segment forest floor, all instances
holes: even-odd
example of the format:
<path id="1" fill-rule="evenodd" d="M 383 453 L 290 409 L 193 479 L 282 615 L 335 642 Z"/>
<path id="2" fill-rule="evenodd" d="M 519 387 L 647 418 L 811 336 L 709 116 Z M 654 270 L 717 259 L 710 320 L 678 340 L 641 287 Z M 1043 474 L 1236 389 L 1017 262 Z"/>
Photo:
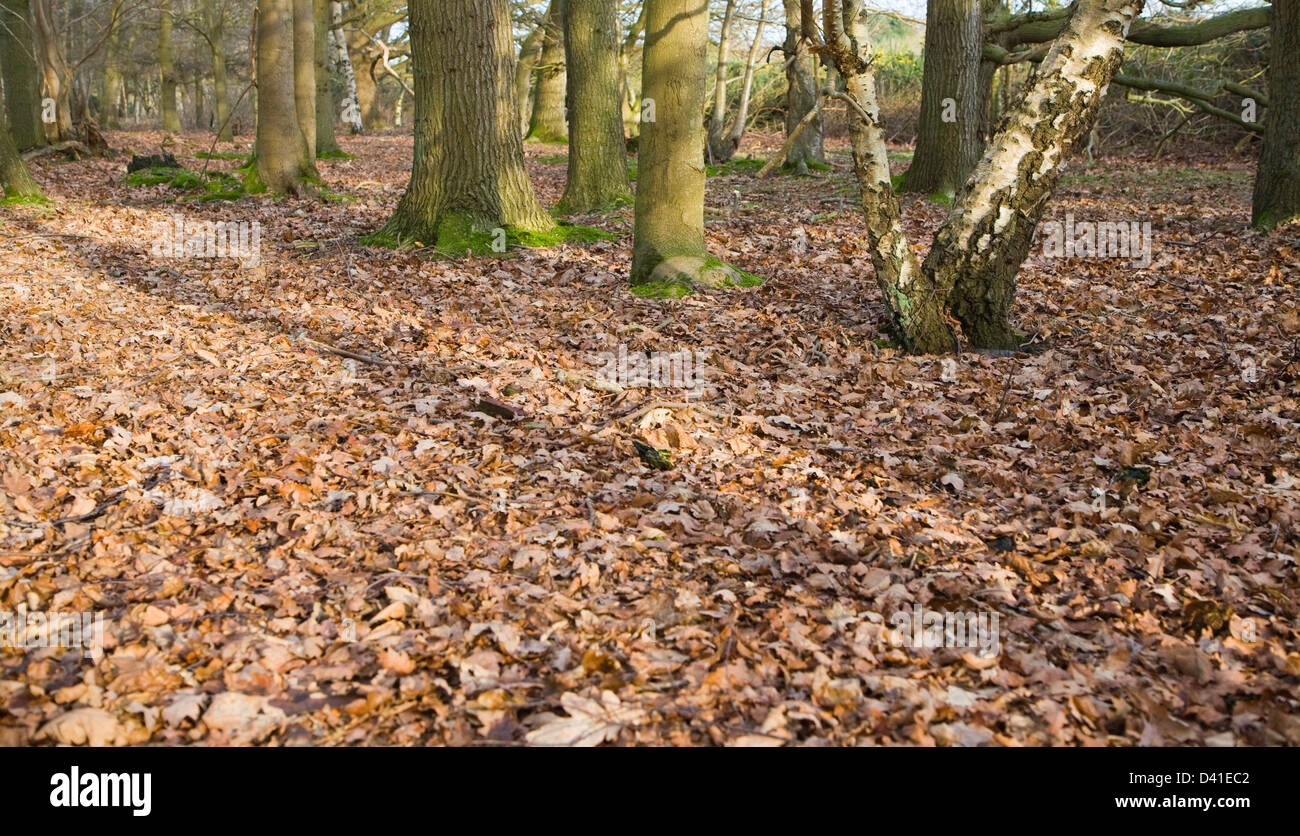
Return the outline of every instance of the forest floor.
<path id="1" fill-rule="evenodd" d="M 391 212 L 409 177 L 410 138 L 344 139 L 356 159 L 321 162 L 335 200 L 178 201 L 169 186 L 127 186 L 124 157 L 33 165 L 54 204 L 0 208 L 0 612 L 104 612 L 102 656 L 62 648 L 0 649 L 0 743 L 618 744 L 1300 745 L 1300 584 L 1299 230 L 1264 237 L 1247 230 L 1252 170 L 1247 162 L 1114 158 L 1071 165 L 1046 217 L 1152 223 L 1153 261 L 1029 256 L 1014 313 L 1037 350 L 1011 356 L 911 357 L 888 346 L 845 152 L 836 150 L 831 173 L 757 180 L 744 162 L 708 181 L 708 236 L 714 254 L 766 279 L 763 285 L 664 301 L 628 292 L 631 211 L 580 220 L 617 238 L 458 261 L 359 245 Z M 172 215 L 262 224 L 260 263 L 154 257 L 152 247 Z M 696 390 L 609 387 L 596 374 L 619 348 L 636 353 L 694 351 Z M 565 148 L 528 146 L 530 171 L 547 206 L 561 196 Z M 926 244 L 945 207 L 904 197 L 908 230 Z M 173 149 L 187 167 L 233 169 L 235 160 L 195 160 L 211 137 L 187 134 Z M 965 637 L 917 631 L 957 612 L 977 616 Z M 633 437 L 670 451 L 672 470 L 651 469 L 632 446 Z M 161 134 L 112 134 L 112 145 L 152 153 Z"/>

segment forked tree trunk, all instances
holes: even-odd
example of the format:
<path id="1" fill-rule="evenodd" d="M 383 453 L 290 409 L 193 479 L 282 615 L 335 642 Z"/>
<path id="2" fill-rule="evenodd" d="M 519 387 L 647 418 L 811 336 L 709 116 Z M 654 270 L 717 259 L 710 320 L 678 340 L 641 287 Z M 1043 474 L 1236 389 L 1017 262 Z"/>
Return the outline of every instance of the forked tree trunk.
<path id="1" fill-rule="evenodd" d="M 713 105 L 708 127 L 708 153 L 711 162 L 730 160 L 734 151 L 725 127 L 727 96 L 727 72 L 729 60 L 729 42 L 730 30 L 734 12 L 735 0 L 727 0 L 720 31 L 714 82 Z"/>
<path id="2" fill-rule="evenodd" d="M 1077 0 L 1071 17 L 1041 63 L 1025 96 L 1010 114 L 1005 127 L 993 139 L 972 176 L 970 189 L 962 194 L 938 232 L 924 266 L 942 295 L 949 296 L 949 308 L 960 323 L 964 338 L 978 348 L 1008 349 L 1019 345 L 1009 317 L 1018 272 L 1029 251 L 1035 230 L 1059 178 L 1061 166 L 1094 125 L 1108 85 L 1122 64 L 1125 36 L 1133 19 L 1140 13 L 1144 0 Z"/>
<path id="3" fill-rule="evenodd" d="M 435 244 L 443 250 L 464 252 L 462 244 L 492 237 L 495 229 L 548 230 L 554 223 L 538 202 L 524 168 L 513 80 L 514 54 L 507 0 L 410 0 L 411 57 L 415 92 L 415 145 L 411 179 L 394 214 L 377 237 Z"/>
<path id="4" fill-rule="evenodd" d="M 734 278 L 736 273 L 706 253 L 703 217 L 705 185 L 703 112 L 707 87 L 708 8 L 702 0 L 646 0 L 645 47 L 643 53 L 643 91 L 646 108 L 653 102 L 654 120 L 643 121 L 639 144 L 631 283 L 635 285 L 675 286 L 687 289 L 696 284 L 717 285 Z"/>
<path id="5" fill-rule="evenodd" d="M 848 97 L 859 104 L 851 133 L 856 168 L 862 191 L 869 245 L 879 284 L 896 333 L 908 350 L 935 353 L 951 351 L 957 342 L 946 311 L 957 317 L 966 340 L 980 348 L 1011 348 L 1018 343 L 1007 319 L 1017 273 L 1027 253 L 1037 223 L 1059 176 L 1060 164 L 1094 122 L 1108 83 L 1122 62 L 1125 33 L 1142 6 L 1142 0 L 1077 0 L 1069 22 L 1044 59 L 1034 81 L 1002 132 L 992 141 L 963 193 L 936 235 L 928 257 L 920 269 L 902 228 L 896 199 L 890 186 L 886 152 L 876 106 L 867 42 L 858 0 L 823 0 L 823 24 L 827 47 L 846 83 Z"/>
<path id="6" fill-rule="evenodd" d="M 173 4 L 172 0 L 163 0 L 159 7 L 160 19 L 158 49 L 161 82 L 160 95 L 162 126 L 163 131 L 179 132 L 181 128 L 177 104 L 177 83 L 172 51 L 173 19 L 172 14 Z"/>
<path id="7" fill-rule="evenodd" d="M 980 110 L 982 105 L 979 86 L 983 30 L 981 0 L 930 0 L 927 6 L 920 119 L 914 157 L 902 180 L 902 191 L 956 194 L 978 162 L 982 151 Z"/>
<path id="8" fill-rule="evenodd" d="M 44 95 L 55 102 L 55 122 L 43 126 L 47 139 L 54 142 L 76 139 L 71 110 L 71 92 L 70 73 L 64 50 L 62 35 L 58 27 L 52 0 L 35 0 L 32 5 L 32 15 L 36 25 L 36 44 Z"/>
<path id="9" fill-rule="evenodd" d="M 43 198 L 43 192 L 31 176 L 14 143 L 11 132 L 3 99 L 0 99 L 0 188 L 6 200 L 30 200 Z M 8 79 L 0 70 L 0 80 Z"/>
<path id="10" fill-rule="evenodd" d="M 316 130 L 315 149 L 317 156 L 337 154 L 340 150 L 335 134 L 334 123 L 336 109 L 334 105 L 329 74 L 328 39 L 331 0 L 313 0 L 313 44 Z"/>
<path id="11" fill-rule="evenodd" d="M 315 194 L 321 181 L 299 118 L 295 80 L 294 0 L 259 0 L 256 33 L 258 117 L 255 150 L 257 173 L 263 187 L 269 192 L 302 195 Z M 305 93 L 314 97 L 314 83 Z"/>
<path id="12" fill-rule="evenodd" d="M 785 132 L 788 139 L 800 124 L 816 106 L 819 93 L 817 82 L 817 61 L 811 53 L 807 42 L 801 38 L 800 12 L 800 0 L 784 0 L 785 20 L 785 39 L 783 45 L 783 53 L 786 63 L 787 92 L 785 102 Z M 825 164 L 823 117 L 819 109 L 795 139 L 786 155 L 786 165 L 799 174 L 806 174 L 810 164 Z"/>
<path id="13" fill-rule="evenodd" d="M 39 95 L 39 72 L 35 59 L 35 43 L 30 22 L 30 6 L 28 0 L 0 0 L 0 71 L 6 80 L 4 92 L 13 140 L 18 148 L 23 149 L 44 144 L 44 133 L 41 127 Z"/>
<path id="14" fill-rule="evenodd" d="M 546 143 L 563 143 L 567 141 L 567 128 L 565 122 L 566 78 L 563 27 L 565 0 L 552 0 L 546 16 L 542 52 L 536 68 L 536 79 L 533 104 L 528 133 L 529 140 Z"/>
<path id="15" fill-rule="evenodd" d="M 1265 136 L 1258 163 L 1252 206 L 1252 224 L 1264 230 L 1300 217 L 1300 0 L 1272 0 L 1268 77 L 1269 85 L 1269 107 L 1265 116 Z"/>
<path id="16" fill-rule="evenodd" d="M 330 4 L 330 17 L 329 44 L 332 51 L 331 60 L 334 71 L 343 82 L 343 101 L 339 112 L 341 120 L 353 135 L 362 133 L 363 127 L 355 73 L 345 36 L 341 28 L 343 17 L 343 4 L 334 0 Z"/>
<path id="17" fill-rule="evenodd" d="M 564 213 L 579 214 L 630 201 L 631 193 L 626 164 L 626 148 L 621 119 L 618 80 L 619 28 L 617 18 L 617 0 L 567 0 L 564 17 L 564 26 L 568 80 L 569 150 L 567 183 L 559 207 Z"/>

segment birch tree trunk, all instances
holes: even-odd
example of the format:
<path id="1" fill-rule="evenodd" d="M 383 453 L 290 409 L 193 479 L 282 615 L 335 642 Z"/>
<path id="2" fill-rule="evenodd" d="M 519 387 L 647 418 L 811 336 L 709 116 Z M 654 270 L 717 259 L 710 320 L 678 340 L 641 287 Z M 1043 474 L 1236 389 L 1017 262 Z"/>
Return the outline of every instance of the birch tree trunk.
<path id="1" fill-rule="evenodd" d="M 352 134 L 361 134 L 363 127 L 355 74 L 346 39 L 341 29 L 343 18 L 343 5 L 340 1 L 330 2 L 330 16 L 329 43 L 332 54 L 331 60 L 334 71 L 343 81 L 343 100 L 340 112 L 340 119 Z"/>
<path id="2" fill-rule="evenodd" d="M 568 176 L 559 209 L 568 214 L 588 213 L 613 205 L 629 203 L 632 198 L 626 163 L 626 148 L 621 119 L 618 80 L 619 27 L 617 17 L 617 0 L 567 0 L 564 16 L 565 58 L 568 77 L 567 83 L 569 135 Z"/>
<path id="3" fill-rule="evenodd" d="M 507 0 L 410 0 L 411 57 L 415 94 L 415 144 L 411 179 L 392 217 L 373 239 L 381 243 L 422 242 L 456 254 L 487 248 L 497 230 L 546 231 L 555 225 L 538 202 L 524 168 L 513 75 L 514 49 Z"/>
<path id="4" fill-rule="evenodd" d="M 1269 88 L 1269 107 L 1265 116 L 1265 136 L 1258 163 L 1252 206 L 1252 224 L 1264 230 L 1300 217 L 1300 0 L 1273 0 L 1272 9 L 1268 74 Z"/>

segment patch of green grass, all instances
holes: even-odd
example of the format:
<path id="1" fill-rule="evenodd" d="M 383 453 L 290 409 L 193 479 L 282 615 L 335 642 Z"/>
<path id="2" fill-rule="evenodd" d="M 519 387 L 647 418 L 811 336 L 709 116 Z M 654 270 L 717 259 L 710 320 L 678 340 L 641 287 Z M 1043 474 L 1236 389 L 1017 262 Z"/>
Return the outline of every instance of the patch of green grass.
<path id="1" fill-rule="evenodd" d="M 223 160 L 227 161 L 234 160 L 244 160 L 248 155 L 241 152 L 199 152 L 194 155 L 196 159 L 211 160 Z"/>
<path id="2" fill-rule="evenodd" d="M 180 168 L 156 167 L 129 172 L 126 177 L 126 183 L 133 186 L 143 187 L 161 185 L 165 185 L 182 190 L 192 190 L 201 187 L 204 181 L 198 174 Z"/>
<path id="3" fill-rule="evenodd" d="M 355 159 L 355 156 L 341 149 L 336 149 L 322 153 L 316 155 L 318 160 L 334 160 Z"/>
<path id="4" fill-rule="evenodd" d="M 0 206 L 35 205 L 41 206 L 51 204 L 53 201 L 43 195 L 20 195 L 4 196 L 0 191 Z"/>
<path id="5" fill-rule="evenodd" d="M 538 162 L 549 164 L 554 164 L 567 163 L 568 159 L 568 154 L 556 154 L 554 155 L 546 155 L 536 158 Z"/>
<path id="6" fill-rule="evenodd" d="M 628 169 L 628 174 L 630 181 L 634 182 L 637 180 L 638 168 L 636 164 L 629 164 Z"/>
<path id="7" fill-rule="evenodd" d="M 340 203 L 345 203 L 356 202 L 357 198 L 353 196 L 327 190 L 323 190 L 320 196 L 323 201 L 336 201 Z"/>
<path id="8" fill-rule="evenodd" d="M 706 176 L 710 177 L 723 176 L 731 176 L 743 174 L 754 175 L 767 163 L 763 160 L 752 158 L 734 159 L 721 165 L 706 165 Z"/>
<path id="9" fill-rule="evenodd" d="M 939 191 L 927 196 L 927 199 L 938 204 L 948 206 L 952 205 L 955 197 L 953 193 L 949 191 Z"/>

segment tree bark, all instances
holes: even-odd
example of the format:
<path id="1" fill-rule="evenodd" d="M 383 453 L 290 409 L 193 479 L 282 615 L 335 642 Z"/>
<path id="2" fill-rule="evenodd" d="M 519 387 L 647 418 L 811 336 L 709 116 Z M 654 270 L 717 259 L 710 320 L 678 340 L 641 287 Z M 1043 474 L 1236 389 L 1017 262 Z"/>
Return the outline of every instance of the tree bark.
<path id="1" fill-rule="evenodd" d="M 731 24 L 734 12 L 735 0 L 727 0 L 720 31 L 715 73 L 712 111 L 708 126 L 707 148 L 710 161 L 727 161 L 735 153 L 726 132 L 725 123 L 727 98 L 727 73 L 729 58 L 729 40 Z"/>
<path id="2" fill-rule="evenodd" d="M 316 137 L 317 127 L 316 105 L 318 93 L 315 74 L 315 6 L 313 0 L 292 0 L 293 24 L 293 76 L 295 111 L 310 157 L 315 158 L 317 143 Z"/>
<path id="3" fill-rule="evenodd" d="M 341 150 L 335 134 L 334 123 L 336 109 L 334 104 L 329 73 L 329 58 L 328 37 L 330 17 L 330 0 L 313 0 L 313 52 L 315 95 L 314 115 L 316 120 L 315 137 L 315 152 L 318 157 L 340 154 Z"/>
<path id="4" fill-rule="evenodd" d="M 122 28 L 119 21 L 114 21 L 108 37 L 104 69 L 100 92 L 99 120 L 104 129 L 116 129 L 120 126 L 119 107 L 123 86 L 123 79 L 121 70 L 122 50 Z"/>
<path id="5" fill-rule="evenodd" d="M 1265 230 L 1300 217 L 1300 0 L 1273 0 L 1268 72 L 1269 104 L 1264 120 L 1265 132 L 1257 169 L 1252 206 L 1252 225 Z"/>
<path id="6" fill-rule="evenodd" d="M 760 7 L 754 35 L 747 56 L 742 82 L 742 86 L 736 114 L 729 132 L 730 146 L 734 154 L 743 138 L 747 123 L 755 65 L 763 34 L 768 0 L 760 0 Z"/>
<path id="7" fill-rule="evenodd" d="M 343 81 L 343 100 L 340 112 L 341 120 L 352 134 L 360 134 L 363 129 L 356 77 L 345 36 L 341 28 L 343 17 L 343 3 L 335 1 L 330 3 L 330 16 L 329 42 L 332 53 L 331 61 L 335 74 Z"/>
<path id="8" fill-rule="evenodd" d="M 31 176 L 13 141 L 4 100 L 0 97 L 0 185 L 7 200 L 27 200 L 40 199 L 44 197 L 42 190 Z M 7 82 L 8 77 L 0 66 L 0 81 Z"/>
<path id="9" fill-rule="evenodd" d="M 527 133 L 531 114 L 530 97 L 532 75 L 539 59 L 545 34 L 545 24 L 540 24 L 531 30 L 522 42 L 515 72 L 515 90 L 516 100 L 519 104 L 521 135 Z"/>
<path id="10" fill-rule="evenodd" d="M 1143 0 L 1077 0 L 1060 38 L 1053 43 L 1023 99 L 1010 115 L 1005 128 L 993 139 L 972 176 L 970 189 L 962 194 L 938 232 L 924 266 L 941 297 L 947 297 L 950 310 L 960 322 L 965 339 L 978 348 L 1009 349 L 1019 344 L 1008 318 L 1018 271 L 1028 253 L 1037 224 L 1059 178 L 1060 166 L 1093 125 L 1108 85 L 1122 63 L 1125 34 L 1143 6 Z"/>
<path id="11" fill-rule="evenodd" d="M 800 0 L 784 0 L 785 20 L 785 37 L 783 49 L 786 65 L 787 86 L 785 116 L 785 132 L 788 139 L 818 105 L 817 61 L 810 51 L 808 43 L 801 38 Z M 809 164 L 825 164 L 823 117 L 819 108 L 799 133 L 786 156 L 786 163 L 796 174 L 807 175 Z"/>
<path id="12" fill-rule="evenodd" d="M 230 123 L 230 101 L 226 61 L 224 9 L 218 9 L 214 0 L 204 0 L 204 17 L 209 39 L 213 74 L 218 142 L 233 142 L 233 129 Z"/>
<path id="13" fill-rule="evenodd" d="M 4 91 L 12 138 L 18 148 L 25 149 L 45 143 L 40 119 L 39 73 L 35 58 L 35 43 L 30 22 L 30 6 L 28 0 L 0 0 L 0 72 L 6 80 Z"/>
<path id="14" fill-rule="evenodd" d="M 52 0 L 34 0 L 32 7 L 32 17 L 36 24 L 36 44 L 42 80 L 43 95 L 55 101 L 55 122 L 44 126 L 46 139 L 53 142 L 75 139 L 71 111 L 70 96 L 71 90 L 70 75 L 64 51 L 62 38 L 57 26 Z"/>
<path id="15" fill-rule="evenodd" d="M 632 52 L 644 29 L 645 15 L 645 6 L 642 2 L 637 18 L 622 39 L 619 50 L 619 79 L 620 101 L 624 130 L 628 136 L 638 136 L 640 131 L 640 106 L 631 87 L 629 69 Z"/>
<path id="16" fill-rule="evenodd" d="M 162 0 L 159 7 L 160 20 L 159 30 L 158 55 L 161 82 L 160 95 L 162 126 L 163 131 L 179 132 L 181 128 L 178 111 L 176 90 L 177 86 L 176 75 L 172 53 L 173 17 L 173 0 Z"/>
<path id="17" fill-rule="evenodd" d="M 707 87 L 708 8 L 703 0 L 647 0 L 643 73 L 643 91 L 647 108 L 654 102 L 654 121 L 643 121 L 639 144 L 631 284 L 689 289 L 696 284 L 717 285 L 735 279 L 735 272 L 706 253 L 703 217 L 705 185 L 703 112 Z"/>
<path id="18" fill-rule="evenodd" d="M 261 187 L 270 192 L 298 195 L 314 195 L 321 181 L 299 118 L 295 73 L 294 0 L 259 0 L 256 35 L 258 117 L 255 149 L 256 167 Z M 305 93 L 314 98 L 314 83 Z"/>
<path id="19" fill-rule="evenodd" d="M 551 0 L 546 17 L 542 51 L 536 70 L 533 105 L 527 139 L 545 143 L 564 143 L 567 139 L 567 128 L 565 122 L 566 78 L 563 27 L 565 0 Z"/>
<path id="20" fill-rule="evenodd" d="M 393 216 L 375 237 L 386 240 L 430 243 L 447 252 L 463 253 L 467 249 L 483 249 L 481 242 L 492 239 L 495 230 L 546 231 L 555 225 L 537 200 L 524 168 L 513 75 L 514 51 L 507 0 L 410 0 L 410 41 L 415 94 L 415 145 L 411 179 Z"/>
<path id="21" fill-rule="evenodd" d="M 927 6 L 920 119 L 914 157 L 902 180 L 901 191 L 956 195 L 976 165 L 982 152 L 980 110 L 982 106 L 979 83 L 983 29 L 981 0 L 930 0 Z"/>
<path id="22" fill-rule="evenodd" d="M 630 202 L 631 193 L 626 164 L 626 148 L 621 119 L 618 80 L 619 27 L 617 17 L 617 0 L 567 0 L 564 16 L 565 60 L 568 77 L 569 156 L 566 188 L 559 204 L 561 211 L 570 214 L 592 212 L 609 206 Z"/>

